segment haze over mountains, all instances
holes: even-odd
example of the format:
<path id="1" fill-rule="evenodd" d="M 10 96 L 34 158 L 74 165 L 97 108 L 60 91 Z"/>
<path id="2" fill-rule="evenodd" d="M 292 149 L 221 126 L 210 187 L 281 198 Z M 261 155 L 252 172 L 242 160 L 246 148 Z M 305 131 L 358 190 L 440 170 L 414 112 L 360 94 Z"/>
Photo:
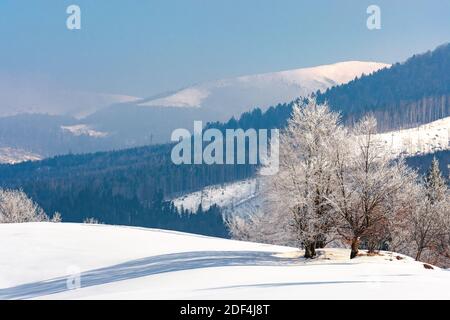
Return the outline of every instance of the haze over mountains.
<path id="1" fill-rule="evenodd" d="M 192 86 L 167 95 L 144 99 L 122 96 L 95 96 L 80 95 L 80 99 L 75 95 L 67 94 L 67 101 L 61 98 L 65 95 L 51 97 L 33 87 L 27 91 L 32 96 L 37 96 L 36 101 L 27 108 L 20 108 L 28 103 L 23 102 L 24 97 L 16 94 L 17 110 L 15 115 L 0 118 L 0 147 L 25 150 L 45 157 L 58 154 L 88 152 L 117 149 L 149 144 L 168 142 L 172 131 L 177 128 L 192 128 L 194 120 L 211 121 L 224 121 L 257 107 L 263 110 L 278 103 L 289 102 L 300 96 L 306 96 L 318 90 L 323 90 L 336 85 L 345 83 L 364 74 L 369 74 L 390 65 L 373 62 L 349 61 L 328 65 L 219 80 Z M 13 113 L 10 107 L 14 101 L 9 94 L 7 103 L 3 103 L 0 115 L 9 115 Z M 104 100 L 109 97 L 112 102 L 123 102 L 105 106 Z M 74 110 L 73 102 L 80 102 L 80 107 Z M 98 101 L 98 109 L 92 105 L 92 101 Z M 54 106 L 57 101 L 61 104 L 60 110 Z M 47 102 L 49 106 L 36 106 Z M 12 157 L 4 154 L 4 159 Z M 81 113 L 87 115 L 80 118 Z"/>
<path id="2" fill-rule="evenodd" d="M 131 102 L 139 100 L 139 98 L 122 94 L 91 92 L 67 89 L 40 75 L 15 75 L 0 72 L 0 117 L 12 116 L 20 114 L 43 114 L 69 116 L 77 118 L 82 118 L 112 104 Z"/>
<path id="3" fill-rule="evenodd" d="M 138 103 L 139 106 L 148 107 L 169 107 L 213 109 L 217 116 L 215 120 L 222 121 L 226 120 L 232 116 L 238 117 L 242 112 L 247 111 L 253 106 L 258 106 L 264 111 L 268 107 L 280 103 L 289 102 L 300 96 L 306 96 L 318 90 L 325 90 L 336 85 L 346 83 L 364 74 L 369 74 L 382 68 L 389 67 L 388 64 L 372 62 L 350 61 L 321 66 L 246 76 L 209 82 L 189 87 L 168 95 Z"/>

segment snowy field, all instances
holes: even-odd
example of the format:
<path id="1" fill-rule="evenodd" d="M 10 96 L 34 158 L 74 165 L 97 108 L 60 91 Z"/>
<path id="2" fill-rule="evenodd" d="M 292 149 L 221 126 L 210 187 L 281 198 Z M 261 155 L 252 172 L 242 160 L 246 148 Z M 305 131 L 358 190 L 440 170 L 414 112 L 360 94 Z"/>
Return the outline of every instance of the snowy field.
<path id="1" fill-rule="evenodd" d="M 316 299 L 320 298 L 327 299 L 450 299 L 450 272 L 436 268 L 432 270 L 425 269 L 422 264 L 393 253 L 384 252 L 381 256 L 371 257 L 363 256 L 350 261 L 348 257 L 350 251 L 343 249 L 329 249 L 322 251 L 319 258 L 311 262 L 306 262 L 300 257 L 301 253 L 294 248 L 267 245 L 227 240 L 161 230 L 101 225 L 54 223 L 30 223 L 26 224 L 0 224 L 0 293 L 0 299 Z M 73 284 L 79 270 L 81 288 L 73 289 Z"/>

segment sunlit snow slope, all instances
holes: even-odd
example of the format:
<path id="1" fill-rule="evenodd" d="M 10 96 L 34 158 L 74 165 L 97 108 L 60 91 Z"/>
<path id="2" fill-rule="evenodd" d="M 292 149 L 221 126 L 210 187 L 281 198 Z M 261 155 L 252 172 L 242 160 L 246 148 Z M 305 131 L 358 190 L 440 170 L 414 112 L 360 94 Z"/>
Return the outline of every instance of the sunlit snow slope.
<path id="1" fill-rule="evenodd" d="M 294 248 L 235 241 L 160 230 L 100 225 L 53 223 L 30 223 L 26 224 L 0 224 L 0 294 L 0 299 L 80 299 L 123 299 L 318 299 L 372 298 L 381 299 L 433 298 L 450 299 L 450 272 L 436 268 L 432 270 L 425 269 L 422 264 L 402 256 L 398 261 L 397 254 L 384 252 L 378 257 L 359 257 L 350 261 L 348 257 L 350 251 L 343 249 L 328 249 L 320 252 L 320 257 L 309 263 L 299 257 L 301 253 Z M 81 288 L 73 289 L 76 277 L 79 270 Z"/>

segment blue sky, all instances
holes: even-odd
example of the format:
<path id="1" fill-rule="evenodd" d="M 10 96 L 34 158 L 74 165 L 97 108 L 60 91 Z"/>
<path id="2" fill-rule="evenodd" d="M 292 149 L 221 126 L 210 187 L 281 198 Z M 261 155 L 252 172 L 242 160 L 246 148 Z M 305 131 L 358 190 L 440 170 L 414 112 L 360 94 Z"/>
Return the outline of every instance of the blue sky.
<path id="1" fill-rule="evenodd" d="M 436 0 L 419 1 L 339 0 L 304 1 L 300 0 L 177 0 L 94 0 L 38 0 L 34 1 L 16 0 L 0 0 L 0 73 L 31 79 L 44 78 L 68 89 L 125 94 L 143 97 L 205 81 L 241 75 L 290 69 L 349 60 L 370 60 L 384 62 L 402 61 L 412 54 L 426 51 L 450 40 L 450 1 Z M 82 30 L 70 31 L 66 28 L 66 7 L 71 4 L 80 5 L 82 13 Z M 374 3 L 381 7 L 382 30 L 369 31 L 366 27 L 367 6 Z"/>

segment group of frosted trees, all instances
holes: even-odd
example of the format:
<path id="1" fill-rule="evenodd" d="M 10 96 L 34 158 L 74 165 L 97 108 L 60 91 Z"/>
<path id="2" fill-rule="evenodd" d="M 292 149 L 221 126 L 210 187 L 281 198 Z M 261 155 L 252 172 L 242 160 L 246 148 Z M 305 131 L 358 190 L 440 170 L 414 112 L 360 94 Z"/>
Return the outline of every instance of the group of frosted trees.
<path id="1" fill-rule="evenodd" d="M 21 190 L 10 190 L 0 189 L 0 223 L 15 223 L 48 221 L 57 222 L 61 221 L 61 216 L 57 211 L 51 219 L 47 216 L 42 208 L 31 199 Z"/>
<path id="2" fill-rule="evenodd" d="M 449 259 L 450 227 L 450 200 L 447 186 L 439 170 L 438 162 L 434 160 L 428 176 L 422 178 L 413 170 L 407 167 L 401 158 L 394 158 L 386 145 L 376 137 L 376 120 L 369 116 L 362 119 L 352 129 L 341 126 L 339 115 L 330 111 L 326 105 L 319 105 L 313 99 L 306 104 L 295 108 L 287 127 L 280 137 L 280 169 L 278 173 L 263 180 L 264 212 L 245 220 L 237 218 L 230 222 L 232 234 L 238 238 L 280 244 L 295 244 L 305 249 L 305 258 L 313 258 L 316 254 L 316 248 L 321 248 L 330 243 L 348 244 L 351 248 L 351 258 L 356 257 L 361 246 L 372 253 L 385 248 L 414 256 L 418 260 L 436 261 L 436 259 Z"/>

